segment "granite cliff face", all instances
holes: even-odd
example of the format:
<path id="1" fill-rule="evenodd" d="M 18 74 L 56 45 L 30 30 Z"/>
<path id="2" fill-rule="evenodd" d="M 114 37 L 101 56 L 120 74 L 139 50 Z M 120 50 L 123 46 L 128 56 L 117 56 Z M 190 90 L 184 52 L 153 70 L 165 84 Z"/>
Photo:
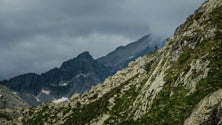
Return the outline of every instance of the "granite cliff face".
<path id="1" fill-rule="evenodd" d="M 208 0 L 192 15 L 188 17 L 186 22 L 177 28 L 174 36 L 168 39 L 164 47 L 157 51 L 151 52 L 129 64 L 128 67 L 107 78 L 104 82 L 93 87 L 82 94 L 76 94 L 71 97 L 69 102 L 56 104 L 45 104 L 35 107 L 16 110 L 1 110 L 4 115 L 0 120 L 2 124 L 47 124 L 84 125 L 101 125 L 103 124 L 110 125 L 114 124 L 129 125 L 167 125 L 214 125 L 222 123 L 221 107 L 222 91 L 222 56 L 222 0 Z"/>

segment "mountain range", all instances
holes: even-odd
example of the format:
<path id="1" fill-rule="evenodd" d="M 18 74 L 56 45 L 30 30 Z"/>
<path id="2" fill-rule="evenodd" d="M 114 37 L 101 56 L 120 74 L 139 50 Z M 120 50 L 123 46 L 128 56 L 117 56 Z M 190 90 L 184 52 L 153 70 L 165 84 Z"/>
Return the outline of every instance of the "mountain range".
<path id="1" fill-rule="evenodd" d="M 134 61 L 128 64 L 128 67 L 118 71 L 114 75 L 109 77 L 102 83 L 96 85 L 82 94 L 75 94 L 66 102 L 55 104 L 43 104 L 35 107 L 27 108 L 22 108 L 15 110 L 0 110 L 0 122 L 7 125 L 16 124 L 43 125 L 41 124 L 62 125 L 221 125 L 222 123 L 222 51 L 222 0 L 207 0 L 195 13 L 187 18 L 186 22 L 178 27 L 172 37 L 167 40 L 165 45 L 161 49 L 148 53 L 144 56 L 138 58 Z"/>
<path id="2" fill-rule="evenodd" d="M 37 104 L 65 101 L 71 96 L 75 93 L 82 93 L 94 86 L 98 83 L 102 82 L 106 78 L 114 73 L 119 70 L 126 67 L 128 63 L 136 59 L 137 57 L 142 56 L 146 53 L 153 50 L 155 46 L 152 45 L 156 39 L 150 35 L 147 35 L 142 38 L 128 45 L 119 47 L 115 50 L 109 54 L 98 59 L 94 59 L 90 54 L 90 53 L 86 51 L 79 55 L 75 58 L 65 61 L 58 69 L 57 67 L 52 69 L 47 72 L 41 74 L 41 75 L 33 73 L 29 73 L 22 75 L 17 76 L 8 80 L 1 81 L 0 84 L 4 85 L 14 92 L 29 104 L 32 105 L 39 105 Z"/>

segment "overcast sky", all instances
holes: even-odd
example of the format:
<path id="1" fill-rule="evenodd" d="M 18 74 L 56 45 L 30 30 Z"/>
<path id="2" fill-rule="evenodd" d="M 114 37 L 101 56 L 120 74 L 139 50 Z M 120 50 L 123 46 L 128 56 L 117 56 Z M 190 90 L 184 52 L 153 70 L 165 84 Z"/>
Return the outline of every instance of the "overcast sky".
<path id="1" fill-rule="evenodd" d="M 105 55 L 116 48 L 118 46 L 125 45 L 138 39 L 147 34 L 152 33 L 155 37 L 166 38 L 172 36 L 176 27 L 185 21 L 186 17 L 194 12 L 201 4 L 204 0 L 0 0 L 0 79 L 5 79 L 20 74 L 31 72 L 42 73 L 54 67 L 59 67 L 63 61 L 73 58 L 82 52 L 87 50 L 96 58 Z"/>

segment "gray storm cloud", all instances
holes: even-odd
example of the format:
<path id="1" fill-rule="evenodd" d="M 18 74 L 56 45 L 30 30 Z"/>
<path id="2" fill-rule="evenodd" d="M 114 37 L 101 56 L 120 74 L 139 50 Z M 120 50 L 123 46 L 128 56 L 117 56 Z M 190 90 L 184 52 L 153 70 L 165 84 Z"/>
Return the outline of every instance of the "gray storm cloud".
<path id="1" fill-rule="evenodd" d="M 161 38 L 166 38 L 171 36 L 178 25 L 184 22 L 187 16 L 200 6 L 203 0 L 121 0 L 54 0 L 1 0 L 0 3 L 0 79 L 5 79 L 22 73 L 33 72 L 39 73 L 47 71 L 51 68 L 60 66 L 61 63 L 66 60 L 74 57 L 84 51 L 88 51 L 96 58 L 105 55 L 116 48 L 118 46 L 125 45 L 138 39 L 144 35 L 151 33 L 155 36 Z"/>

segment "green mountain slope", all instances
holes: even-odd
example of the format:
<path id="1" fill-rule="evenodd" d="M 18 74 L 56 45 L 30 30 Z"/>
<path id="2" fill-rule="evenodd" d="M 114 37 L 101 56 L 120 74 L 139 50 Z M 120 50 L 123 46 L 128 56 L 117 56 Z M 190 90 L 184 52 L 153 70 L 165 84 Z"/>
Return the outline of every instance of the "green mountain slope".
<path id="1" fill-rule="evenodd" d="M 1 123 L 9 124 L 18 123 L 33 125 L 44 124 L 89 125 L 101 125 L 103 124 L 110 125 L 116 124 L 127 125 L 207 125 L 222 124 L 222 102 L 222 56 L 222 0 L 208 0 L 192 15 L 188 17 L 186 22 L 177 28 L 174 36 L 168 40 L 165 46 L 156 52 L 152 52 L 143 57 L 139 58 L 134 62 L 130 63 L 128 67 L 118 72 L 113 76 L 108 78 L 102 83 L 97 85 L 81 95 L 73 95 L 69 103 L 65 103 L 45 105 L 14 111 L 8 111 L 2 110 L 9 118 L 13 116 L 14 119 L 6 119 L 3 117 L 0 119 Z"/>

